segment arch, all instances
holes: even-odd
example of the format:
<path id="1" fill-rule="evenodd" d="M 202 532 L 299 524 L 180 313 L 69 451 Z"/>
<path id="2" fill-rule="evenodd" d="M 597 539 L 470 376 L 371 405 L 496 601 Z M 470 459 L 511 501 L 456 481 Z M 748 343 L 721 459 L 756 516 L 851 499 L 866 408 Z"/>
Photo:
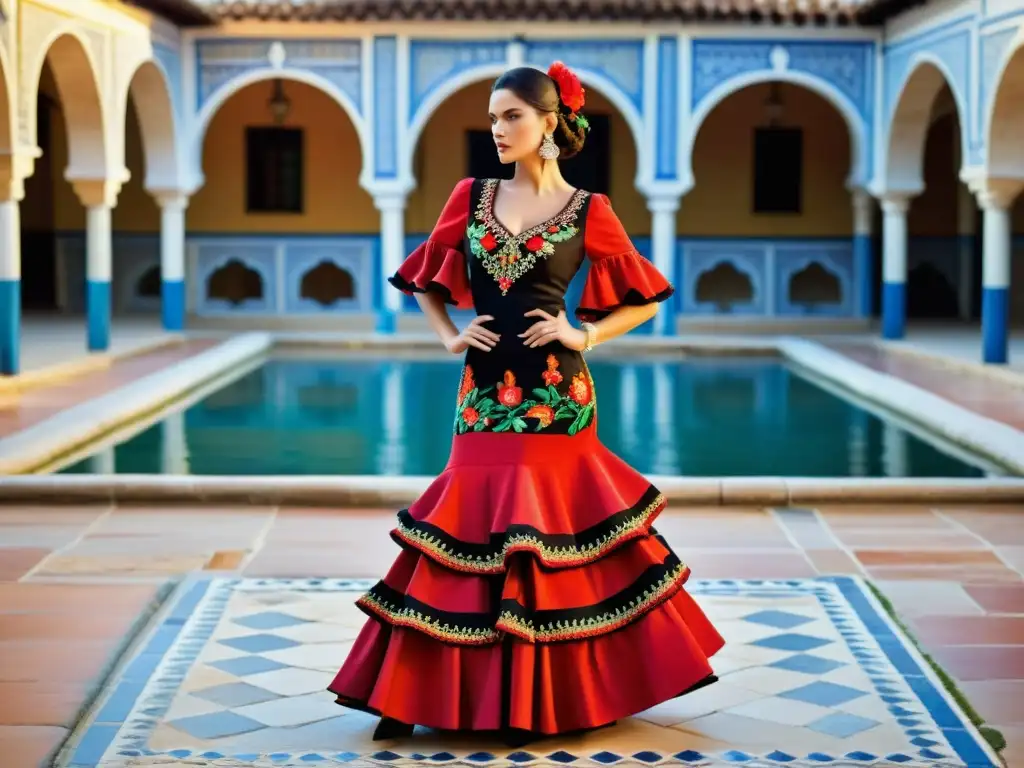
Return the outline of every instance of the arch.
<path id="1" fill-rule="evenodd" d="M 995 177 L 1024 179 L 1024 29 L 1022 29 L 1003 62 L 986 116 L 986 164 L 988 176 Z"/>
<path id="2" fill-rule="evenodd" d="M 788 303 L 793 306 L 842 305 L 844 300 L 842 278 L 822 260 L 810 258 L 789 274 L 786 287 Z"/>
<path id="3" fill-rule="evenodd" d="M 258 301 L 264 299 L 265 289 L 264 278 L 260 271 L 250 266 L 237 257 L 231 257 L 211 272 L 206 280 L 206 300 L 224 301 L 234 308 L 248 301 Z"/>
<path id="4" fill-rule="evenodd" d="M 722 313 L 731 312 L 733 305 L 753 302 L 757 296 L 753 280 L 743 269 L 727 259 L 722 259 L 702 271 L 694 280 L 694 300 L 701 304 L 715 304 Z"/>
<path id="5" fill-rule="evenodd" d="M 207 98 L 193 124 L 193 134 L 190 142 L 192 166 L 195 181 L 192 186 L 198 188 L 203 177 L 202 164 L 203 145 L 209 125 L 221 106 L 237 93 L 251 85 L 269 80 L 278 79 L 303 83 L 321 91 L 338 104 L 354 126 L 359 140 L 362 163 L 362 176 L 366 175 L 370 166 L 367 161 L 373 157 L 370 132 L 356 105 L 348 95 L 322 76 L 306 70 L 283 67 L 279 68 L 261 68 L 239 76 L 222 85 Z"/>
<path id="6" fill-rule="evenodd" d="M 37 144 L 37 118 L 34 104 L 44 66 L 49 62 L 60 97 L 67 131 L 68 165 L 65 176 L 70 179 L 105 179 L 108 174 L 107 124 L 98 72 L 87 44 L 73 29 L 57 29 L 41 48 L 41 52 L 33 68 L 29 88 L 32 118 L 31 125 L 31 142 Z"/>
<path id="7" fill-rule="evenodd" d="M 148 299 L 159 299 L 161 296 L 162 278 L 160 264 L 147 266 L 133 281 L 133 297 Z"/>
<path id="8" fill-rule="evenodd" d="M 180 188 L 179 149 L 177 143 L 178 118 L 175 112 L 168 74 L 156 59 L 147 59 L 139 64 L 129 81 L 128 87 L 121 94 L 117 114 L 120 118 L 119 125 L 124 127 L 130 100 L 134 102 L 141 133 L 145 166 L 145 176 L 144 185 L 151 190 L 167 190 Z"/>
<path id="9" fill-rule="evenodd" d="M 694 184 L 693 167 L 693 150 L 703 123 L 716 107 L 732 95 L 750 86 L 774 82 L 784 82 L 802 87 L 824 98 L 842 115 L 848 127 L 851 157 L 851 168 L 847 183 L 850 186 L 864 186 L 869 176 L 868 129 L 854 104 L 828 82 L 814 76 L 791 70 L 784 69 L 753 72 L 729 79 L 708 93 L 700 102 L 690 118 L 691 129 L 683 137 L 683 154 L 686 164 L 684 175 L 688 188 Z"/>
<path id="10" fill-rule="evenodd" d="M 402 167 L 408 170 L 408 178 L 412 177 L 412 168 L 417 147 L 421 134 L 438 108 L 449 98 L 464 88 L 484 80 L 497 77 L 509 68 L 503 61 L 499 64 L 485 64 L 465 70 L 443 82 L 422 101 L 412 118 L 407 133 L 402 162 Z M 618 111 L 629 127 L 638 155 L 638 177 L 645 166 L 642 160 L 643 148 L 647 145 L 643 119 L 632 101 L 613 83 L 605 77 L 588 69 L 580 67 L 574 69 L 584 86 L 598 90 Z"/>
<path id="11" fill-rule="evenodd" d="M 964 102 L 953 86 L 954 80 L 943 63 L 929 54 L 923 53 L 917 56 L 901 86 L 885 133 L 882 160 L 882 171 L 885 189 L 919 192 L 924 188 L 924 164 L 925 144 L 931 123 L 932 109 L 941 90 L 947 86 L 953 95 L 960 135 L 962 163 L 968 156 L 968 134 Z"/>
<path id="12" fill-rule="evenodd" d="M 5 50 L 0 46 L 0 155 L 7 155 L 6 162 L 10 162 L 10 154 L 15 145 L 15 127 L 14 118 L 16 109 L 12 99 L 14 92 L 11 82 L 8 78 L 8 73 L 11 71 Z"/>
<path id="13" fill-rule="evenodd" d="M 352 273 L 348 270 L 328 259 L 323 259 L 304 273 L 300 280 L 300 298 L 311 300 L 324 307 L 328 307 L 341 301 L 349 301 L 355 298 L 355 279 Z"/>

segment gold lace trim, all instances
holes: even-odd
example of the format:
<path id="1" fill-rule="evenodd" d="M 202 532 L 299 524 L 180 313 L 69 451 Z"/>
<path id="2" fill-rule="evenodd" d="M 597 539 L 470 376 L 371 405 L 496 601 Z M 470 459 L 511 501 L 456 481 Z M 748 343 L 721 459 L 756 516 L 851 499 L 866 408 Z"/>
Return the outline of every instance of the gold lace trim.
<path id="1" fill-rule="evenodd" d="M 497 623 L 498 628 L 531 642 L 547 642 L 582 639 L 610 632 L 629 623 L 661 602 L 676 589 L 689 569 L 681 562 L 660 580 L 624 606 L 592 617 L 537 626 L 533 621 L 516 616 L 510 612 L 502 612 Z"/>
<path id="2" fill-rule="evenodd" d="M 689 571 L 685 564 L 679 563 L 656 583 L 622 607 L 585 619 L 550 623 L 537 626 L 533 621 L 517 616 L 509 611 L 502 611 L 494 629 L 467 628 L 449 624 L 407 607 L 399 607 L 370 593 L 363 595 L 357 602 L 392 625 L 412 628 L 446 642 L 469 645 L 483 645 L 497 642 L 505 632 L 531 642 L 549 642 L 582 639 L 608 633 L 631 622 L 663 601 L 680 586 Z"/>
<path id="3" fill-rule="evenodd" d="M 664 494 L 660 494 L 643 509 L 625 520 L 599 539 L 582 547 L 576 546 L 554 547 L 547 545 L 535 534 L 523 533 L 507 537 L 501 549 L 489 555 L 471 555 L 459 552 L 436 536 L 405 525 L 399 522 L 396 533 L 400 538 L 429 555 L 438 562 L 455 570 L 479 573 L 501 573 L 504 569 L 504 562 L 509 554 L 519 551 L 531 551 L 545 564 L 565 566 L 579 565 L 598 558 L 625 540 L 642 532 L 650 518 L 665 502 Z"/>

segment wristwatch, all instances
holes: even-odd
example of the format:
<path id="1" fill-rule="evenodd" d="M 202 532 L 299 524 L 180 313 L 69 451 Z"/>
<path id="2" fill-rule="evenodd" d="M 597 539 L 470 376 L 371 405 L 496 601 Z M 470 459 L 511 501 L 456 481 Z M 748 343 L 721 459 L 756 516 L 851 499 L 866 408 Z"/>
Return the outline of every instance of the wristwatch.
<path id="1" fill-rule="evenodd" d="M 597 342 L 598 331 L 594 325 L 588 322 L 583 322 L 581 326 L 586 335 L 586 344 L 582 351 L 585 353 L 591 351 Z"/>

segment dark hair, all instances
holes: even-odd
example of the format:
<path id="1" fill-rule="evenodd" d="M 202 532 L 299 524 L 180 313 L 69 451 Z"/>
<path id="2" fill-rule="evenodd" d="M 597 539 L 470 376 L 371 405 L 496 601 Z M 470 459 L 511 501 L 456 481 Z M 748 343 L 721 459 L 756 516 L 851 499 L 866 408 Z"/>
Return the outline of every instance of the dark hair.
<path id="1" fill-rule="evenodd" d="M 571 122 L 567 119 L 571 112 L 561 100 L 557 82 L 543 71 L 530 67 L 517 67 L 504 72 L 493 84 L 492 91 L 507 89 L 541 113 L 556 113 L 558 122 L 553 135 L 553 140 L 560 150 L 560 159 L 566 159 L 574 156 L 582 150 L 586 136 L 586 129 L 575 121 Z"/>

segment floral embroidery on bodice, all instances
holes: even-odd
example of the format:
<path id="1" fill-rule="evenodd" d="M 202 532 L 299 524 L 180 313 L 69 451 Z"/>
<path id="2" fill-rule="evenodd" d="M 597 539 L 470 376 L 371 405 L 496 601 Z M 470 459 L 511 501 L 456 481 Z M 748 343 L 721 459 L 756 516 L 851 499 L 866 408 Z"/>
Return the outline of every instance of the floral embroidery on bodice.
<path id="1" fill-rule="evenodd" d="M 577 218 L 588 196 L 585 191 L 577 189 L 563 209 L 551 218 L 514 236 L 494 215 L 494 205 L 499 179 L 488 179 L 483 182 L 479 200 L 466 232 L 471 252 L 498 284 L 502 295 L 506 295 L 514 283 L 530 271 L 539 259 L 545 259 L 554 254 L 556 244 L 566 242 L 578 234 Z"/>

